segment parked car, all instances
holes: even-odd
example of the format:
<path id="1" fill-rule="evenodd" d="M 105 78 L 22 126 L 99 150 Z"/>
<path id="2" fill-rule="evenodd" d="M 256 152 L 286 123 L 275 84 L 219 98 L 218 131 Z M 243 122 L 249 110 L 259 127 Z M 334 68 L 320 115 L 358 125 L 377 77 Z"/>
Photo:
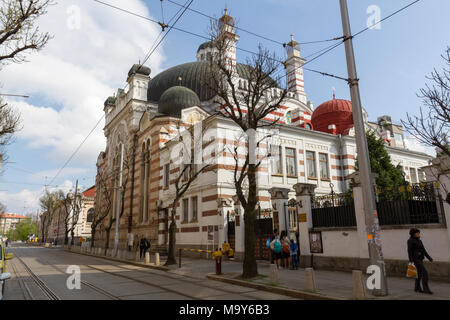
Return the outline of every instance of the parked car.
<path id="1" fill-rule="evenodd" d="M 6 272 L 6 265 L 5 261 L 11 259 L 15 256 L 11 253 L 6 254 L 5 249 L 4 243 L 0 241 L 0 300 L 4 299 L 3 298 L 4 293 L 6 284 L 6 280 L 10 278 L 11 274 Z"/>

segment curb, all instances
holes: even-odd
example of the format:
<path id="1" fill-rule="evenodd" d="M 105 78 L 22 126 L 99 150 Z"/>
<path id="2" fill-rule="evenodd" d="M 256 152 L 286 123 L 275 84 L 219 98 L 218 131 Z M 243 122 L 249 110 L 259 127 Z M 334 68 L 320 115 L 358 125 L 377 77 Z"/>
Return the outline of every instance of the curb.
<path id="1" fill-rule="evenodd" d="M 87 253 L 76 252 L 66 249 L 60 249 L 63 251 L 83 255 L 99 258 L 111 261 L 119 262 L 133 265 L 143 267 L 150 269 L 154 269 L 164 271 L 170 271 L 169 267 L 161 266 L 149 265 L 129 260 L 118 259 L 110 257 L 105 256 L 101 256 Z"/>
<path id="2" fill-rule="evenodd" d="M 205 276 L 209 279 L 223 282 L 237 285 L 270 292 L 305 300 L 347 300 L 349 299 L 328 296 L 310 292 L 288 289 L 287 288 L 275 287 L 257 283 L 252 283 L 245 281 L 236 279 L 232 279 L 219 276 L 212 274 L 208 274 Z"/>

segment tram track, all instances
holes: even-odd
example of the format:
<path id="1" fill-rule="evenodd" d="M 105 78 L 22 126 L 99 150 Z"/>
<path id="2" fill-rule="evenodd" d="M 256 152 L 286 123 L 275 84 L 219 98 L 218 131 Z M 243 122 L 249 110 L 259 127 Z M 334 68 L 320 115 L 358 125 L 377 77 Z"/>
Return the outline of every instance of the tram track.
<path id="1" fill-rule="evenodd" d="M 50 300 L 61 300 L 59 296 L 52 291 L 45 283 L 45 282 L 40 279 L 31 269 L 23 260 L 20 256 L 16 255 L 18 254 L 16 253 L 15 257 L 23 266 L 32 279 L 36 284 Z"/>

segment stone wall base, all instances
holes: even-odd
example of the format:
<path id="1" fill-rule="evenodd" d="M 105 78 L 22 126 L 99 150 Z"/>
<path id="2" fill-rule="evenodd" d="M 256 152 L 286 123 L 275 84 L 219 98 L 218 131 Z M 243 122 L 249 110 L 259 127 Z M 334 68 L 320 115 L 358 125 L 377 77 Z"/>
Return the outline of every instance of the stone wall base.
<path id="1" fill-rule="evenodd" d="M 353 270 L 361 270 L 365 275 L 368 266 L 370 266 L 369 259 L 352 258 L 344 257 L 327 257 L 314 255 L 310 256 L 301 255 L 300 260 L 300 267 L 304 268 L 307 267 L 312 267 L 317 270 L 341 271 L 350 272 Z M 436 262 L 431 263 L 427 261 L 424 261 L 425 268 L 427 269 L 430 279 L 439 281 L 450 282 L 450 262 Z M 385 260 L 386 268 L 386 272 L 388 276 L 399 277 L 405 277 L 408 263 L 406 260 L 392 260 Z"/>

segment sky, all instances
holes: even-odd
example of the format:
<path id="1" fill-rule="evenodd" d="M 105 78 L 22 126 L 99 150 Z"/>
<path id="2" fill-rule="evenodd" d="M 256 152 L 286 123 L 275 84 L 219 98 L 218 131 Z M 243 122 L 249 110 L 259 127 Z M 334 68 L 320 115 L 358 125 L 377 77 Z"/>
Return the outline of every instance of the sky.
<path id="1" fill-rule="evenodd" d="M 106 98 L 125 86 L 127 73 L 131 66 L 143 60 L 161 30 L 159 26 L 149 21 L 108 7 L 92 0 L 58 0 L 38 22 L 40 30 L 49 32 L 53 37 L 46 47 L 39 52 L 29 54 L 26 63 L 5 66 L 0 71 L 0 93 L 27 94 L 30 98 L 8 98 L 7 101 L 21 113 L 22 123 L 13 143 L 7 149 L 9 161 L 3 164 L 0 176 L 0 201 L 7 206 L 7 211 L 22 214 L 36 213 L 39 208 L 39 199 L 48 184 L 49 191 L 60 188 L 67 191 L 73 188 L 77 179 L 82 190 L 94 185 L 96 169 L 95 165 L 98 155 L 106 147 L 102 121 L 63 170 L 55 176 L 102 116 Z M 417 114 L 422 103 L 416 95 L 426 82 L 426 77 L 432 70 L 443 66 L 441 55 L 450 44 L 449 34 L 450 26 L 450 0 L 423 0 L 404 11 L 381 23 L 378 28 L 370 30 L 353 39 L 362 101 L 371 121 L 382 115 L 390 115 L 396 124 L 408 114 Z M 238 48 L 254 51 L 260 43 L 282 59 L 286 57 L 282 43 L 289 42 L 291 33 L 299 43 L 335 38 L 343 35 L 338 0 L 213 0 L 193 0 L 191 8 L 219 18 L 225 7 L 236 20 L 238 27 L 276 41 L 270 41 L 239 30 Z M 146 63 L 152 70 L 151 77 L 170 67 L 194 60 L 198 46 L 205 41 L 200 37 L 178 31 L 172 30 Z M 382 19 L 413 0 L 348 0 L 352 31 L 356 33 L 378 20 L 378 12 Z M 305 88 L 308 99 L 316 106 L 331 99 L 334 87 L 337 98 L 350 99 L 347 82 L 305 71 Z M 101 0 L 108 3 L 158 21 L 168 22 L 180 8 L 166 0 Z M 339 47 L 307 65 L 310 68 L 347 78 L 344 46 Z M 209 18 L 187 10 L 177 23 L 178 28 L 207 37 Z M 301 44 L 301 53 L 304 58 L 328 46 L 333 42 Z M 407 139 L 408 146 L 412 149 L 433 154 L 433 150 L 420 145 L 413 139 Z M 237 50 L 237 60 L 245 63 L 249 53 Z M 187 0 L 171 0 L 181 4 Z"/>

